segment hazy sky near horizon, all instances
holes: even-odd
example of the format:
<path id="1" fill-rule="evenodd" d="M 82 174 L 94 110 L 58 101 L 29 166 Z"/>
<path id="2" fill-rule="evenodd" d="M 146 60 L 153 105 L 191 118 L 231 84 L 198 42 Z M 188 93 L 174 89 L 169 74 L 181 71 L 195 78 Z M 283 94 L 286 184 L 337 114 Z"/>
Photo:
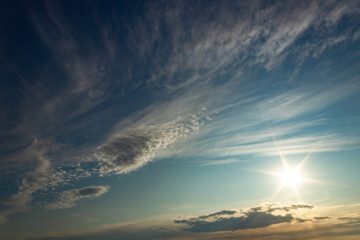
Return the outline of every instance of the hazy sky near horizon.
<path id="1" fill-rule="evenodd" d="M 114 239 L 352 239 L 360 237 L 360 21 L 360 1 L 259 1 L 238 1 L 0 1 L 0 239 Z"/>

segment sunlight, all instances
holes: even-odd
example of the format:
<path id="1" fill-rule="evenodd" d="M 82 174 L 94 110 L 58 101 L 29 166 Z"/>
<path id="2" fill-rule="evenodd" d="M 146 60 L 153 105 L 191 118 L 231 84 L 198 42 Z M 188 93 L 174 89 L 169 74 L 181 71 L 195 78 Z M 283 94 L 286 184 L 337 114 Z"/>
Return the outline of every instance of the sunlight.
<path id="1" fill-rule="evenodd" d="M 303 179 L 298 169 L 284 169 L 284 171 L 278 174 L 279 176 L 282 180 L 284 186 L 290 186 L 294 187 L 300 184 L 303 180 Z"/>
<path id="2" fill-rule="evenodd" d="M 279 193 L 283 188 L 287 186 L 292 188 L 295 193 L 299 199 L 302 202 L 302 198 L 298 190 L 297 186 L 302 183 L 305 179 L 301 176 L 300 170 L 311 155 L 312 151 L 306 156 L 302 160 L 296 167 L 297 168 L 291 168 L 289 167 L 287 162 L 281 151 L 275 138 L 276 137 L 273 137 L 273 141 L 276 147 L 279 156 L 281 160 L 282 164 L 284 168 L 282 172 L 279 172 L 275 173 L 282 181 L 283 182 L 279 185 L 271 199 L 274 199 Z"/>
<path id="3" fill-rule="evenodd" d="M 280 184 L 278 185 L 270 199 L 271 200 L 275 199 L 281 191 L 283 191 L 286 187 L 291 189 L 297 197 L 299 201 L 303 201 L 300 193 L 298 189 L 299 185 L 303 183 L 308 182 L 322 184 L 327 184 L 339 186 L 338 184 L 334 184 L 305 177 L 303 171 L 301 171 L 304 166 L 309 159 L 313 152 L 316 152 L 317 147 L 319 143 L 315 144 L 313 149 L 306 154 L 306 155 L 297 165 L 293 166 L 288 163 L 288 159 L 286 157 L 282 152 L 280 147 L 275 137 L 273 135 L 273 142 L 277 151 L 277 153 L 281 161 L 282 169 L 277 169 L 276 171 L 272 170 L 261 170 L 259 169 L 241 168 L 245 170 L 274 176 L 280 179 Z"/>

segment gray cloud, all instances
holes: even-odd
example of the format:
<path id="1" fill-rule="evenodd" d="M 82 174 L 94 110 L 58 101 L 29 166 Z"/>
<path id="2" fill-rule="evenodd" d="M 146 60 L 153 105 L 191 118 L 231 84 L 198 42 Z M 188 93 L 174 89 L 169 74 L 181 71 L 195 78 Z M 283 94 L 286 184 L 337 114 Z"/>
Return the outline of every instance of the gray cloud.
<path id="1" fill-rule="evenodd" d="M 275 205 L 268 205 L 265 207 L 267 212 L 271 212 L 279 210 L 288 212 L 292 210 L 303 209 L 311 209 L 315 207 L 313 205 L 301 204 L 295 204 L 288 206 L 284 206 L 278 207 Z M 259 208 L 251 209 L 255 211 L 260 211 L 264 209 L 261 207 Z"/>
<path id="2" fill-rule="evenodd" d="M 60 193 L 59 200 L 53 203 L 51 203 L 45 206 L 46 209 L 52 209 L 50 210 L 59 209 L 70 208 L 76 205 L 76 203 L 75 202 L 81 199 L 97 197 L 104 194 L 108 191 L 109 187 L 110 186 L 89 186 L 83 188 L 70 190 Z"/>
<path id="3" fill-rule="evenodd" d="M 279 206 L 275 204 L 273 205 L 268 205 L 252 208 L 247 211 L 243 211 L 225 210 L 195 218 L 176 220 L 174 220 L 174 223 L 180 223 L 189 225 L 189 228 L 183 230 L 194 232 L 207 232 L 230 231 L 234 231 L 242 229 L 248 229 L 263 228 L 274 224 L 287 223 L 295 221 L 300 222 L 310 221 L 311 220 L 294 217 L 296 216 L 288 212 L 291 210 L 306 209 L 312 209 L 314 206 L 302 204 L 287 206 Z M 275 211 L 285 212 L 285 214 L 280 214 L 276 215 L 271 212 Z"/>
<path id="4" fill-rule="evenodd" d="M 72 167 L 68 165 L 68 169 L 65 171 L 62 167 L 54 166 L 49 157 L 50 154 L 58 150 L 60 147 L 53 143 L 45 140 L 39 140 L 35 138 L 33 143 L 11 157 L 14 159 L 13 163 L 18 163 L 20 158 L 22 162 L 27 168 L 26 173 L 21 172 L 20 184 L 17 192 L 0 201 L 2 205 L 9 208 L 6 210 L 0 211 L 0 222 L 6 222 L 8 216 L 21 212 L 28 212 L 32 210 L 32 200 L 34 199 L 34 195 L 40 191 L 46 192 L 51 189 L 54 189 L 61 185 L 65 185 L 76 179 L 87 177 L 91 175 L 88 171 L 78 167 L 78 164 Z M 18 167 L 21 169 L 22 165 Z M 23 173 L 25 177 L 22 176 Z"/>
<path id="5" fill-rule="evenodd" d="M 199 218 L 203 219 L 206 218 L 215 217 L 225 215 L 232 215 L 236 213 L 237 213 L 237 211 L 231 210 L 221 210 L 223 211 L 216 212 L 208 215 L 200 216 Z"/>
<path id="6" fill-rule="evenodd" d="M 175 220 L 175 223 L 185 223 L 191 226 L 186 231 L 199 232 L 206 232 L 229 231 L 233 231 L 243 229 L 263 228 L 271 225 L 280 223 L 289 222 L 293 221 L 294 218 L 289 214 L 284 216 L 278 215 L 273 215 L 268 213 L 260 212 L 248 212 L 245 217 L 222 218 L 214 222 L 200 221 Z"/>
<path id="7" fill-rule="evenodd" d="M 100 161 L 100 174 L 104 174 L 113 172 L 118 173 L 126 173 L 134 170 L 142 166 L 157 157 L 165 156 L 166 154 L 165 150 L 173 145 L 178 143 L 199 132 L 199 128 L 207 120 L 200 116 L 192 115 L 188 119 L 169 122 L 163 124 L 151 125 L 142 125 L 139 127 L 126 132 L 121 132 L 115 135 L 102 145 L 98 149 L 94 156 Z"/>
<path id="8" fill-rule="evenodd" d="M 51 181 L 51 165 L 49 161 L 46 156 L 47 151 L 49 143 L 47 142 L 42 142 L 35 139 L 33 143 L 21 152 L 20 152 L 18 157 L 24 157 L 28 162 L 28 166 L 30 170 L 26 174 L 26 175 L 22 180 L 17 193 L 11 195 L 7 198 L 2 200 L 1 203 L 2 205 L 10 207 L 8 210 L 4 210 L 0 212 L 0 221 L 5 222 L 7 216 L 11 215 L 18 212 L 24 212 L 29 211 L 30 203 L 33 198 L 32 194 L 40 190 L 46 189 Z M 53 182 L 53 184 L 58 184 L 57 182 Z"/>
<path id="9" fill-rule="evenodd" d="M 330 219 L 330 217 L 322 216 L 324 217 L 314 217 L 315 220 L 319 220 Z"/>

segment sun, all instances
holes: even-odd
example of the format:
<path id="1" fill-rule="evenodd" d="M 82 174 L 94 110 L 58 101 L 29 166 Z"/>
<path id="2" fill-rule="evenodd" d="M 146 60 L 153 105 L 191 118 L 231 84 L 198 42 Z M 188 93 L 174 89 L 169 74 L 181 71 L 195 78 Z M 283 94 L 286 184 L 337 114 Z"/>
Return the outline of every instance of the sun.
<path id="1" fill-rule="evenodd" d="M 303 182 L 303 178 L 302 178 L 301 174 L 298 169 L 288 169 L 286 168 L 281 172 L 277 175 L 281 178 L 283 186 L 288 186 L 295 187 Z"/>
<path id="2" fill-rule="evenodd" d="M 300 167 L 301 169 L 302 164 L 300 164 L 295 168 L 290 168 L 286 162 L 287 161 L 283 161 L 284 167 L 284 169 L 280 172 L 273 172 L 273 175 L 276 175 L 282 182 L 278 187 L 275 192 L 271 199 L 273 199 L 286 187 L 290 187 L 295 193 L 298 197 L 301 202 L 302 198 L 298 190 L 299 183 L 300 184 L 305 181 L 305 179 L 300 172 Z"/>
<path id="3" fill-rule="evenodd" d="M 274 136 L 274 144 L 276 148 L 279 157 L 281 161 L 282 169 L 277 168 L 278 171 L 270 171 L 254 169 L 245 169 L 247 170 L 274 176 L 280 179 L 280 183 L 271 197 L 270 200 L 272 200 L 276 198 L 280 192 L 287 188 L 293 191 L 298 197 L 299 201 L 303 202 L 301 195 L 299 191 L 299 185 L 310 182 L 315 183 L 326 184 L 330 184 L 316 179 L 308 178 L 305 173 L 305 178 L 301 171 L 306 163 L 309 159 L 313 152 L 316 152 L 316 147 L 310 151 L 306 155 L 298 164 L 294 165 L 294 161 L 290 161 L 285 157 L 280 148 Z M 289 162 L 293 162 L 290 166 Z"/>

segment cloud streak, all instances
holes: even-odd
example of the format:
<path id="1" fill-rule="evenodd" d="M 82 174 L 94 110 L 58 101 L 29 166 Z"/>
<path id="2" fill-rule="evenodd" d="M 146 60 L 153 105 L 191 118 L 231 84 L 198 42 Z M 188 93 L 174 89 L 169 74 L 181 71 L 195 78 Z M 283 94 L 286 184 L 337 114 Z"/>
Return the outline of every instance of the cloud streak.
<path id="1" fill-rule="evenodd" d="M 328 110 L 324 112 L 330 105 L 338 101 L 343 101 L 359 91 L 359 85 L 354 80 L 346 84 L 336 85 L 325 89 L 315 88 L 311 89 L 307 88 L 298 88 L 272 97 L 268 97 L 261 99 L 261 97 L 255 98 L 245 104 L 240 101 L 239 104 L 232 104 L 227 108 L 223 108 L 210 114 L 213 120 L 203 134 L 203 138 L 198 140 L 196 144 L 190 147 L 207 156 L 228 157 L 235 157 L 241 155 L 265 155 L 269 156 L 278 155 L 280 150 L 284 155 L 305 154 L 312 152 L 326 152 L 357 148 L 359 138 L 351 133 L 339 132 L 325 128 L 331 120 L 326 117 Z M 231 114 L 231 118 L 217 117 L 226 113 Z M 216 141 L 217 149 L 211 147 Z"/>
<path id="2" fill-rule="evenodd" d="M 227 159 L 225 160 L 216 160 L 208 161 L 202 164 L 202 166 L 212 166 L 217 165 L 232 164 L 238 162 L 240 162 L 236 159 Z"/>

